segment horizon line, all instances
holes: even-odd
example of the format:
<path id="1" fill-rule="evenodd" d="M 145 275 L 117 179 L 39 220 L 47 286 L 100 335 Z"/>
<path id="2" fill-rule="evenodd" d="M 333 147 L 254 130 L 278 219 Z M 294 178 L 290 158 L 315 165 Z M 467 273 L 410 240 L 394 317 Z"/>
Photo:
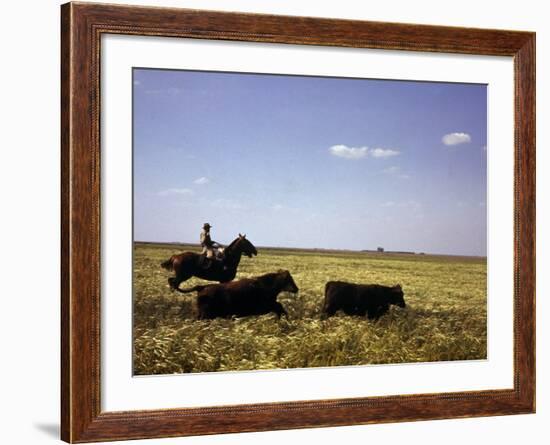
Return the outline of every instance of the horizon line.
<path id="1" fill-rule="evenodd" d="M 466 254 L 446 253 L 439 253 L 423 251 L 403 250 L 387 250 L 379 251 L 376 249 L 358 249 L 336 248 L 312 247 L 300 247 L 276 246 L 258 245 L 257 248 L 269 249 L 313 251 L 342 252 L 367 253 L 378 253 L 382 254 L 386 253 L 391 254 L 416 255 L 448 256 L 461 257 L 483 258 L 487 259 L 487 255 Z M 167 241 L 155 241 L 133 240 L 133 243 L 156 244 L 185 245 L 201 247 L 199 243 L 193 242 Z"/>

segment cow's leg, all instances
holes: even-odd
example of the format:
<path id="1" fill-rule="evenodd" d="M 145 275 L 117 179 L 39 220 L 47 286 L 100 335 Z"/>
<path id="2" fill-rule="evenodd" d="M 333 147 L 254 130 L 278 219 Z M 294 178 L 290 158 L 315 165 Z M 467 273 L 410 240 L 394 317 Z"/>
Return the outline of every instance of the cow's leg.
<path id="1" fill-rule="evenodd" d="M 389 304 L 383 304 L 378 308 L 378 312 L 379 316 L 381 316 L 385 314 L 389 311 Z"/>
<path id="2" fill-rule="evenodd" d="M 330 317 L 334 315 L 337 311 L 337 309 L 335 306 L 325 303 L 324 307 L 323 308 L 323 312 L 324 318 Z"/>
<path id="3" fill-rule="evenodd" d="M 356 309 L 356 315 L 358 315 L 362 317 L 368 316 L 369 312 L 368 308 L 364 306 L 362 306 L 357 308 Z"/>
<path id="4" fill-rule="evenodd" d="M 369 308 L 368 307 L 367 312 L 368 319 L 373 320 L 375 320 L 379 318 L 379 313 L 378 308 Z"/>
<path id="5" fill-rule="evenodd" d="M 220 308 L 216 306 L 216 302 L 220 299 L 214 294 L 204 294 L 200 292 L 198 293 L 197 300 L 198 318 L 203 320 L 208 319 L 213 319 L 217 317 L 222 315 Z"/>
<path id="6" fill-rule="evenodd" d="M 280 315 L 285 315 L 288 319 L 288 314 L 282 305 L 278 302 L 274 302 L 274 304 L 272 310 L 272 311 L 276 313 L 279 319 L 282 316 Z"/>
<path id="7" fill-rule="evenodd" d="M 383 315 L 388 312 L 390 306 L 383 304 L 373 308 L 369 308 L 368 312 L 369 316 L 368 314 L 369 319 L 372 319 L 377 320 Z"/>
<path id="8" fill-rule="evenodd" d="M 352 316 L 361 315 L 361 311 L 355 306 L 349 306 L 347 305 L 342 308 L 342 309 L 345 314 L 348 315 Z"/>
<path id="9" fill-rule="evenodd" d="M 371 310 L 369 310 L 369 319 L 372 319 L 377 320 L 388 311 L 389 307 L 388 305 L 381 305 L 374 308 Z"/>
<path id="10" fill-rule="evenodd" d="M 208 307 L 199 306 L 198 310 L 197 319 L 202 320 L 206 320 L 213 319 L 216 317 Z"/>

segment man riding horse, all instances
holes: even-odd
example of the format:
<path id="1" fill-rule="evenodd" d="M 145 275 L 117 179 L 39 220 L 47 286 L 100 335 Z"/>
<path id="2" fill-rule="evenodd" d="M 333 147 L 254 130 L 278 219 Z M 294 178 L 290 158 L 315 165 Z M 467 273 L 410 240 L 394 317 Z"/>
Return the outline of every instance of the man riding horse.
<path id="1" fill-rule="evenodd" d="M 211 265 L 213 260 L 223 260 L 223 247 L 218 243 L 212 240 L 210 234 L 210 228 L 212 227 L 209 223 L 205 223 L 202 230 L 200 234 L 200 243 L 202 247 L 202 253 L 201 251 L 202 259 L 201 263 L 203 267 L 207 270 Z"/>
<path id="2" fill-rule="evenodd" d="M 215 261 L 207 257 L 208 249 L 212 250 L 213 257 L 214 249 L 219 244 L 212 241 L 209 234 L 210 225 L 205 224 L 203 237 L 201 233 L 201 243 L 203 246 L 203 253 L 193 252 L 188 251 L 173 255 L 167 260 L 162 262 L 160 266 L 166 270 L 175 272 L 175 276 L 168 278 L 169 285 L 173 290 L 178 290 L 180 284 L 185 281 L 194 276 L 209 281 L 217 281 L 223 283 L 231 281 L 235 278 L 239 264 L 243 255 L 251 258 L 258 253 L 254 245 L 243 235 L 239 234 L 224 250 L 223 255 L 223 261 Z M 204 261 L 210 263 L 206 269 L 203 265 Z"/>

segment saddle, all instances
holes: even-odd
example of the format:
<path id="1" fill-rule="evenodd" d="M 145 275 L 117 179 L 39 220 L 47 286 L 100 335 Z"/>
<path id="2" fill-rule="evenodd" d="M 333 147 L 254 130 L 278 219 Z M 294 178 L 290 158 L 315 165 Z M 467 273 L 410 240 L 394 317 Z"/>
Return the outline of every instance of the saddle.
<path id="1" fill-rule="evenodd" d="M 207 252 L 200 255 L 199 264 L 200 267 L 205 270 L 210 269 L 215 262 L 219 263 L 221 265 L 225 257 L 223 253 L 224 249 L 221 248 L 214 249 L 214 255 L 209 257 Z"/>

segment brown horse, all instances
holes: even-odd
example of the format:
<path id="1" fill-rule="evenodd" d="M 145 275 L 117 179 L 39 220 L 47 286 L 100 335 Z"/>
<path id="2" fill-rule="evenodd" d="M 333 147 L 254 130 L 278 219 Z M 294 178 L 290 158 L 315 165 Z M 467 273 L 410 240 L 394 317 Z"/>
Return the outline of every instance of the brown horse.
<path id="1" fill-rule="evenodd" d="M 202 255 L 189 251 L 174 255 L 169 259 L 160 265 L 167 270 L 175 272 L 175 277 L 168 278 L 168 283 L 173 290 L 179 290 L 179 285 L 183 282 L 194 276 L 210 281 L 217 281 L 221 283 L 228 282 L 235 278 L 238 266 L 240 262 L 242 254 L 244 254 L 251 258 L 253 255 L 257 255 L 257 251 L 253 244 L 246 239 L 246 235 L 240 235 L 226 247 L 224 251 L 224 259 L 221 261 L 212 261 L 212 264 L 206 269 L 201 265 Z"/>

